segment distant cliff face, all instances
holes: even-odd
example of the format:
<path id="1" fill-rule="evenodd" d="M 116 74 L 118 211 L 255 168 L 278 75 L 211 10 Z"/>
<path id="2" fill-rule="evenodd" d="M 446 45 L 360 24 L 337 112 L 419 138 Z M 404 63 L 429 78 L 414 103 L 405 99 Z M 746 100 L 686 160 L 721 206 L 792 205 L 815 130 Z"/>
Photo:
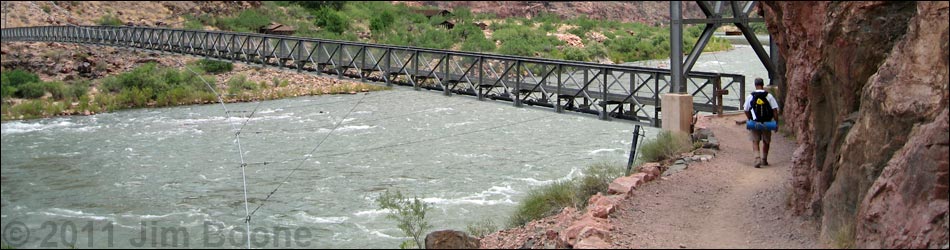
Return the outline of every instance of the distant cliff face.
<path id="1" fill-rule="evenodd" d="M 394 4 L 403 3 L 410 6 L 428 6 L 451 10 L 457 7 L 467 7 L 474 13 L 494 13 L 498 18 L 517 17 L 531 17 L 543 12 L 547 12 L 556 14 L 563 18 L 572 18 L 587 14 L 588 18 L 603 20 L 613 20 L 625 22 L 637 22 L 647 24 L 669 24 L 670 6 L 669 1 L 630 1 L 620 2 L 614 1 L 606 2 L 592 1 L 588 2 L 556 1 L 393 1 Z M 683 13 L 684 18 L 700 18 L 704 16 L 696 4 L 692 3 L 685 3 Z"/>
<path id="2" fill-rule="evenodd" d="M 795 133 L 800 144 L 794 155 L 793 197 L 789 198 L 791 207 L 798 213 L 814 216 L 822 221 L 822 236 L 833 243 L 853 243 L 859 248 L 939 248 L 947 246 L 948 236 L 948 149 L 950 142 L 948 114 L 948 3 L 944 2 L 763 2 L 767 23 L 785 63 L 780 69 L 787 86 L 784 115 L 788 128 Z"/>

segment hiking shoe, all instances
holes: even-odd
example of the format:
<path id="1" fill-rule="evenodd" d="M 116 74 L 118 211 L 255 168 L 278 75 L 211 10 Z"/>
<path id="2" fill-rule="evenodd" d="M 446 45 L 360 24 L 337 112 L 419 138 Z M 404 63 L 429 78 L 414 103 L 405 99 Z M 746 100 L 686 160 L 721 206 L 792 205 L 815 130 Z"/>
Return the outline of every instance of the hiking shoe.
<path id="1" fill-rule="evenodd" d="M 763 158 L 762 162 L 761 163 L 762 166 L 769 166 L 769 164 L 767 160 L 768 159 Z"/>
<path id="2" fill-rule="evenodd" d="M 762 165 L 761 158 L 762 157 L 758 157 L 758 155 L 755 159 L 754 164 L 754 168 L 760 168 L 761 163 Z"/>

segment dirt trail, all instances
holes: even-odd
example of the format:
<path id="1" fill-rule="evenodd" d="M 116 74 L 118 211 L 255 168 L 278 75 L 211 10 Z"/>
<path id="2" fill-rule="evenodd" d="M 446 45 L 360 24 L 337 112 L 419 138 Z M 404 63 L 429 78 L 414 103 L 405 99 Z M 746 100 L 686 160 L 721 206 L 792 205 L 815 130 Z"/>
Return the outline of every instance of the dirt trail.
<path id="1" fill-rule="evenodd" d="M 790 214 L 786 209 L 792 152 L 795 147 L 794 143 L 778 134 L 773 134 L 769 159 L 770 165 L 757 169 L 752 167 L 754 155 L 744 125 L 736 125 L 735 120 L 744 118 L 743 114 L 720 117 L 703 117 L 699 124 L 710 128 L 719 140 L 721 149 L 712 161 L 693 164 L 686 170 L 675 174 L 664 180 L 647 183 L 634 193 L 632 198 L 622 204 L 609 220 L 615 227 L 612 236 L 615 248 L 821 248 L 826 247 L 818 242 L 818 229 L 815 223 Z"/>

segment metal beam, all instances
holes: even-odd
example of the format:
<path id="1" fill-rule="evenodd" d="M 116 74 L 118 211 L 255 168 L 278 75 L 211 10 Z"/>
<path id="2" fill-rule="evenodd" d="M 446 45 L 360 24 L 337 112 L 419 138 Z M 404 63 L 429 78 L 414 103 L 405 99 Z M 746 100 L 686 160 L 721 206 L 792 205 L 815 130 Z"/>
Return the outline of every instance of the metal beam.
<path id="1" fill-rule="evenodd" d="M 765 22 L 764 18 L 753 18 L 744 17 L 740 18 L 718 18 L 696 19 L 683 19 L 681 22 L 684 24 L 711 24 L 713 23 L 718 24 L 722 24 L 742 22 L 746 23 L 751 22 Z"/>
<path id="2" fill-rule="evenodd" d="M 692 49 L 683 66 L 683 70 L 684 74 L 688 74 L 691 70 L 700 55 L 715 31 L 720 25 L 718 24 L 707 24 L 703 31 L 703 32 Z"/>
<path id="3" fill-rule="evenodd" d="M 686 93 L 687 91 L 683 79 L 683 75 L 682 64 L 683 60 L 682 45 L 682 29 L 681 2 L 677 1 L 670 1 L 671 20 L 672 24 L 671 23 L 670 35 L 671 39 L 670 64 L 672 76 L 671 85 L 672 83 L 671 93 Z"/>
<path id="4" fill-rule="evenodd" d="M 759 59 L 767 70 L 770 77 L 774 76 L 775 68 L 773 64 L 772 65 L 772 60 L 762 47 L 762 45 L 757 38 L 751 29 L 744 23 L 734 23 L 742 32 L 746 39 L 750 44 Z"/>

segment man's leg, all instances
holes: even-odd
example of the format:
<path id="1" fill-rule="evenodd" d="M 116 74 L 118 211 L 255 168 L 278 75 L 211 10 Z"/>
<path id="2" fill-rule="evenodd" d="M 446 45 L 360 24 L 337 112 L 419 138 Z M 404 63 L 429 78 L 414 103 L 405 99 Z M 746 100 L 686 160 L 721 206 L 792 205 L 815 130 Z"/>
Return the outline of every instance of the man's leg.
<path id="1" fill-rule="evenodd" d="M 755 157 L 753 164 L 754 167 L 757 168 L 759 167 L 761 163 L 759 146 L 759 142 L 762 138 L 762 132 L 757 130 L 750 130 L 750 138 L 752 142 L 753 146 L 753 149 Z"/>
<path id="2" fill-rule="evenodd" d="M 767 160 L 768 158 L 769 151 L 771 139 L 771 131 L 763 131 L 762 134 L 763 148 L 762 161 L 762 165 L 768 166 L 769 164 Z"/>

